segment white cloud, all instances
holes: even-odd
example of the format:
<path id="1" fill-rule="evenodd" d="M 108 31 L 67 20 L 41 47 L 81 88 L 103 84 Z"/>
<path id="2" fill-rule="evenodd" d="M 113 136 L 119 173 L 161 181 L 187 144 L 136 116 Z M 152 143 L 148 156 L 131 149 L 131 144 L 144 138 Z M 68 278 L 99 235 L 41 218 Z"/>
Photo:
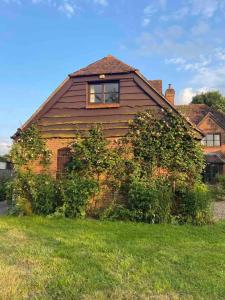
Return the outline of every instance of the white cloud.
<path id="1" fill-rule="evenodd" d="M 211 18 L 220 7 L 220 2 L 223 2 L 223 0 L 192 0 L 190 1 L 191 5 L 191 11 L 192 15 L 200 15 L 206 18 Z"/>
<path id="2" fill-rule="evenodd" d="M 90 3 L 93 3 L 100 6 L 105 7 L 108 5 L 108 0 L 2 0 L 4 3 L 8 5 L 13 3 L 15 4 L 19 4 L 24 5 L 28 2 L 29 2 L 34 5 L 44 5 L 59 11 L 60 12 L 64 14 L 69 18 L 70 18 L 75 15 L 77 11 L 79 8 L 76 3 L 82 3 L 83 1 L 83 5 L 89 5 L 90 7 Z"/>
<path id="3" fill-rule="evenodd" d="M 108 5 L 108 1 L 106 0 L 94 0 L 94 3 L 99 5 L 107 7 L 106 6 Z"/>
<path id="4" fill-rule="evenodd" d="M 194 92 L 192 87 L 187 87 L 180 91 L 180 95 L 179 93 L 177 104 L 189 104 L 194 96 L 196 95 L 196 92 Z"/>
<path id="5" fill-rule="evenodd" d="M 208 33 L 208 32 L 210 28 L 209 24 L 204 21 L 200 21 L 195 25 L 193 26 L 191 30 L 192 34 L 198 36 L 198 35 L 202 35 Z"/>
<path id="6" fill-rule="evenodd" d="M 9 152 L 11 143 L 6 139 L 0 139 L 0 155 L 4 155 L 8 153 Z"/>
<path id="7" fill-rule="evenodd" d="M 66 16 L 70 18 L 71 17 L 75 14 L 75 5 L 72 3 L 70 3 L 66 1 L 64 3 L 59 6 L 58 5 L 58 10 L 65 14 Z"/>
<path id="8" fill-rule="evenodd" d="M 150 21 L 150 19 L 148 18 L 144 18 L 142 22 L 142 26 L 145 27 L 149 25 Z"/>
<path id="9" fill-rule="evenodd" d="M 196 90 L 195 90 L 191 87 L 187 87 L 183 89 L 182 89 L 179 94 L 178 97 L 177 104 L 189 104 L 192 100 L 192 98 L 198 94 L 204 93 L 210 90 L 214 90 L 213 88 L 209 89 L 208 87 L 203 87 Z"/>

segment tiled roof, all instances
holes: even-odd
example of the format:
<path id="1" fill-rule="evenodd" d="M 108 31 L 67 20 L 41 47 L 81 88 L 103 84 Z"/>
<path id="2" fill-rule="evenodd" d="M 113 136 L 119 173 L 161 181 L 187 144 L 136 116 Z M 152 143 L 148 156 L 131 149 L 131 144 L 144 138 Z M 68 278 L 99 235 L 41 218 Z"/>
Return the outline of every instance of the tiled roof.
<path id="1" fill-rule="evenodd" d="M 221 153 L 209 153 L 205 155 L 206 162 L 209 163 L 225 163 L 224 156 L 223 158 Z"/>
<path id="2" fill-rule="evenodd" d="M 154 88 L 161 94 L 162 94 L 162 80 L 148 80 L 148 81 L 152 86 Z"/>
<path id="3" fill-rule="evenodd" d="M 73 77 L 77 76 L 81 76 L 94 75 L 103 74 L 122 73 L 127 73 L 135 71 L 136 69 L 124 63 L 113 56 L 112 55 L 108 55 L 108 56 L 101 59 L 69 75 Z"/>
<path id="4" fill-rule="evenodd" d="M 221 126 L 225 128 L 225 115 L 224 113 L 214 109 L 205 104 L 191 104 L 187 105 L 178 105 L 176 106 L 179 111 L 183 114 L 193 123 L 197 125 L 198 125 L 203 118 L 210 112 L 215 121 L 219 123 Z"/>

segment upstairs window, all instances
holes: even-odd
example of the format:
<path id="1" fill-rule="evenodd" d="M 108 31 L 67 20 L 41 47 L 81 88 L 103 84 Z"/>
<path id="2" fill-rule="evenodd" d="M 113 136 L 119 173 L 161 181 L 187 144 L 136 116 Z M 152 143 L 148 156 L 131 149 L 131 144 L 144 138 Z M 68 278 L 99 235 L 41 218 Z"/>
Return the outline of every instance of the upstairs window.
<path id="1" fill-rule="evenodd" d="M 220 146 L 221 144 L 221 135 L 219 134 L 208 134 L 203 138 L 202 143 L 202 145 L 207 147 L 211 147 Z"/>
<path id="2" fill-rule="evenodd" d="M 117 82 L 107 82 L 103 83 L 93 83 L 89 84 L 89 104 L 118 104 L 119 102 L 119 83 Z"/>

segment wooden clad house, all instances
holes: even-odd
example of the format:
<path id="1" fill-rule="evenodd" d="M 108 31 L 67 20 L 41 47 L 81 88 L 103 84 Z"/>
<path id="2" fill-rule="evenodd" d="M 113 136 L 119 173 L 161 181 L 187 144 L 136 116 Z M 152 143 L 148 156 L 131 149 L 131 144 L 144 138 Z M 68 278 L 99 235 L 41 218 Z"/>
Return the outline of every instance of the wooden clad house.
<path id="1" fill-rule="evenodd" d="M 177 114 L 181 114 L 172 103 L 176 92 L 170 87 L 166 92 L 166 97 L 162 96 L 162 80 L 148 80 L 136 69 L 122 62 L 110 55 L 69 75 L 63 82 L 49 97 L 44 103 L 22 127 L 21 130 L 28 128 L 32 123 L 36 123 L 40 130 L 43 138 L 47 141 L 48 148 L 52 151 L 53 155 L 51 170 L 53 174 L 61 172 L 67 160 L 68 147 L 75 135 L 77 128 L 81 133 L 85 133 L 94 123 L 101 123 L 106 137 L 112 139 L 118 138 L 123 136 L 127 133 L 128 127 L 128 122 L 133 119 L 137 113 L 149 109 L 154 109 L 160 116 L 160 111 L 164 108 L 169 108 Z M 202 138 L 202 132 L 195 127 L 197 138 Z M 191 122 L 187 120 L 191 127 Z"/>

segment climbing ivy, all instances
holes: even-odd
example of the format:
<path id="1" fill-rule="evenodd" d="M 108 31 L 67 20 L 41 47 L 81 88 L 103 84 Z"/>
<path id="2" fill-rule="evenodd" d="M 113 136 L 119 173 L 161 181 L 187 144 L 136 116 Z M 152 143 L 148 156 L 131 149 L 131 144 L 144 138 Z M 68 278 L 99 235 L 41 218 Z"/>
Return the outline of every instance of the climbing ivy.
<path id="1" fill-rule="evenodd" d="M 200 142 L 196 137 L 196 131 L 187 123 L 185 119 L 180 116 L 174 114 L 173 112 L 165 110 L 161 111 L 160 117 L 150 110 L 148 110 L 137 115 L 130 125 L 129 132 L 124 142 L 131 144 L 131 149 L 133 153 L 134 159 L 138 161 L 141 166 L 141 169 L 150 176 L 152 176 L 160 170 L 163 172 L 166 171 L 170 177 L 176 180 L 181 180 L 188 183 L 193 183 L 200 178 L 204 165 L 204 159 L 201 147 Z"/>
<path id="2" fill-rule="evenodd" d="M 13 144 L 10 153 L 10 159 L 13 164 L 16 171 L 23 171 L 32 169 L 32 164 L 35 162 L 41 164 L 45 169 L 49 165 L 51 157 L 51 152 L 47 149 L 45 141 L 41 137 L 40 133 L 38 129 L 34 124 L 24 131 L 20 130 L 19 136 Z"/>

